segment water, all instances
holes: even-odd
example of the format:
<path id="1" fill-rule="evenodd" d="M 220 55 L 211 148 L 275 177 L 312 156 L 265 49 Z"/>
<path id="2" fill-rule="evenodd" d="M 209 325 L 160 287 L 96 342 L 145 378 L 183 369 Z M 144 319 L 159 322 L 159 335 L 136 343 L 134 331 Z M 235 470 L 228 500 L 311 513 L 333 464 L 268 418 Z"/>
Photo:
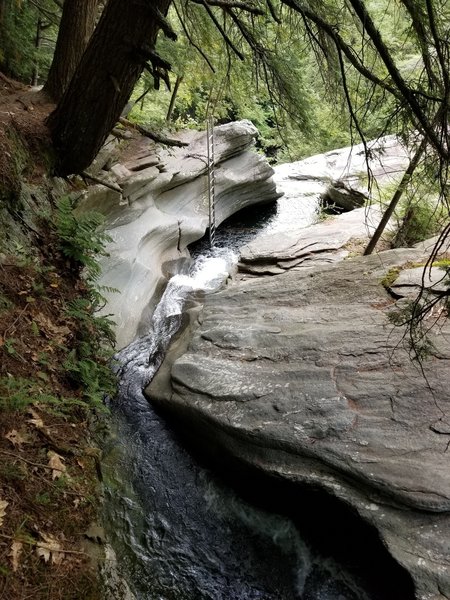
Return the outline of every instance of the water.
<path id="1" fill-rule="evenodd" d="M 236 259 L 235 252 L 218 248 L 207 256 L 199 255 L 188 273 L 176 275 L 171 279 L 153 316 L 148 334 L 118 353 L 120 384 L 119 394 L 112 405 L 116 433 L 105 461 L 107 485 L 107 521 L 111 524 L 109 538 L 120 560 L 120 570 L 138 600 L 240 600 L 291 600 L 364 600 L 369 597 L 353 583 L 349 585 L 343 572 L 333 561 L 317 557 L 304 542 L 293 523 L 285 517 L 268 513 L 247 503 L 208 470 L 197 464 L 165 421 L 154 411 L 142 392 L 160 365 L 170 340 L 180 325 L 184 304 L 188 296 L 198 290 L 210 293 L 222 285 Z"/>
<path id="2" fill-rule="evenodd" d="M 114 434 L 107 449 L 104 467 L 106 486 L 105 518 L 110 542 L 117 556 L 119 573 L 126 581 L 137 600 L 379 600 L 386 597 L 367 592 L 364 585 L 333 559 L 322 555 L 306 543 L 293 521 L 285 516 L 274 514 L 245 500 L 208 469 L 196 462 L 167 422 L 155 412 L 142 392 L 159 368 L 171 339 L 179 329 L 186 300 L 193 294 L 213 292 L 223 285 L 237 260 L 237 248 L 255 236 L 255 228 L 249 223 L 256 218 L 254 214 L 239 216 L 217 232 L 218 247 L 210 251 L 203 241 L 192 250 L 195 259 L 187 271 L 176 275 L 170 280 L 149 324 L 148 333 L 131 344 L 117 355 L 120 383 L 118 396 L 111 404 Z M 274 230 L 290 220 L 280 203 L 276 209 L 260 210 L 259 228 Z M 304 210 L 304 226 L 314 220 L 317 210 Z M 302 211 L 302 202 L 298 201 L 293 210 Z"/>

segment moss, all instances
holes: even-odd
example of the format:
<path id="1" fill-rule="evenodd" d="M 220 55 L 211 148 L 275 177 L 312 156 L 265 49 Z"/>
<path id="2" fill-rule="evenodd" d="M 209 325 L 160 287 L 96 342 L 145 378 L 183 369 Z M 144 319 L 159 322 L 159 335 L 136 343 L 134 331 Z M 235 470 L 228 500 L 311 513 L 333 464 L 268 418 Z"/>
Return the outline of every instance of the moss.
<path id="1" fill-rule="evenodd" d="M 381 285 L 387 289 L 389 289 L 397 278 L 402 268 L 398 267 L 391 267 L 385 275 L 380 281 Z"/>
<path id="2" fill-rule="evenodd" d="M 433 262 L 432 266 L 441 268 L 447 271 L 450 270 L 450 258 L 443 258 Z"/>

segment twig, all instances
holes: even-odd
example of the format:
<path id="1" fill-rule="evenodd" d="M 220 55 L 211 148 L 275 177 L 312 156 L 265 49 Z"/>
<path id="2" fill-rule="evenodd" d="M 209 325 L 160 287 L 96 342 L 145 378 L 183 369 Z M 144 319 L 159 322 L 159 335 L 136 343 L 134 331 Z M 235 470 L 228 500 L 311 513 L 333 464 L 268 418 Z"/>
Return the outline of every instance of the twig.
<path id="1" fill-rule="evenodd" d="M 46 549 L 52 552 L 59 553 L 80 555 L 89 556 L 89 554 L 83 551 L 70 550 L 66 550 L 61 548 L 56 548 L 48 544 L 42 543 L 36 540 L 32 540 L 28 538 L 22 538 L 11 536 L 4 534 L 0 533 L 0 537 L 7 539 L 24 543 L 41 548 Z"/>
<path id="2" fill-rule="evenodd" d="M 84 170 L 81 174 L 82 177 L 89 179 L 95 182 L 121 194 L 123 193 L 123 191 L 121 187 L 108 182 L 102 179 L 92 175 L 85 171 Z"/>
<path id="3" fill-rule="evenodd" d="M 196 44 L 190 35 L 188 29 L 185 24 L 182 18 L 179 10 L 175 1 L 173 5 L 179 21 L 187 38 L 189 42 L 200 54 L 204 59 L 213 73 L 216 72 L 210 60 L 203 50 Z"/>
<path id="4" fill-rule="evenodd" d="M 256 15 L 264 15 L 264 10 L 246 3 L 237 1 L 229 0 L 205 0 L 209 6 L 215 6 L 226 9 L 233 8 L 239 9 L 250 13 Z M 203 0 L 189 0 L 192 2 L 198 4 L 204 4 Z"/>
<path id="5" fill-rule="evenodd" d="M 40 463 L 36 463 L 31 461 L 11 452 L 0 450 L 0 453 L 6 455 L 11 456 L 29 464 L 33 466 L 50 470 L 53 470 L 53 467 Z"/>
<path id="6" fill-rule="evenodd" d="M 126 127 L 137 130 L 138 132 L 147 137 L 158 143 L 170 146 L 183 147 L 187 146 L 190 144 L 172 138 L 168 138 L 160 134 L 155 133 L 140 125 L 132 122 L 122 117 L 119 118 L 119 122 Z"/>

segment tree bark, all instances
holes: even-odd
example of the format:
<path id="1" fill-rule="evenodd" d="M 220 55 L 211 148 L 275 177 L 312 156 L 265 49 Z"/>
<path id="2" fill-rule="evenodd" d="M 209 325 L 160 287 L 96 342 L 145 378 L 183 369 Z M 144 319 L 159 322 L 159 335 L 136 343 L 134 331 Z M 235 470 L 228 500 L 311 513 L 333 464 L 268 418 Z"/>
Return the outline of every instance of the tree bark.
<path id="1" fill-rule="evenodd" d="M 61 99 L 79 63 L 94 30 L 97 12 L 98 0 L 65 0 L 53 60 L 44 89 L 56 102 Z"/>
<path id="2" fill-rule="evenodd" d="M 67 89 L 54 112 L 50 116 L 48 121 L 57 155 L 56 171 L 61 175 L 81 172 L 86 169 L 95 157 L 110 131 L 118 120 L 143 70 L 150 51 L 154 50 L 159 29 L 164 26 L 164 17 L 167 13 L 171 0 L 110 0 L 106 7 L 84 54 Z"/>
<path id="3" fill-rule="evenodd" d="M 41 45 L 41 41 L 42 21 L 41 17 L 38 18 L 36 26 L 36 30 L 35 45 L 36 51 L 38 51 Z M 38 57 L 36 56 L 34 63 L 33 71 L 32 76 L 32 86 L 37 86 L 39 77 L 39 66 Z"/>
<path id="4" fill-rule="evenodd" d="M 170 122 L 176 99 L 179 87 L 183 79 L 183 76 L 177 75 L 176 81 L 173 90 L 171 97 L 169 106 L 166 117 L 166 122 Z"/>

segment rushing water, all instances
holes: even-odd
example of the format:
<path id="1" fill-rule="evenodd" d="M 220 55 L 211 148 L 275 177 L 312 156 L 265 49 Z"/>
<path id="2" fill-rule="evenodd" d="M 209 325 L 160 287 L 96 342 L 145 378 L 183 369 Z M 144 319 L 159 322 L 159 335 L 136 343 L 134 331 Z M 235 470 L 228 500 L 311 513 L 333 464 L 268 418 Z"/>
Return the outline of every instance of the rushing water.
<path id="1" fill-rule="evenodd" d="M 288 519 L 251 506 L 207 470 L 197 465 L 168 425 L 153 409 L 142 393 L 160 364 L 171 338 L 179 327 L 184 303 L 189 294 L 197 290 L 211 292 L 218 288 L 227 276 L 235 258 L 233 252 L 219 248 L 208 256 L 199 255 L 188 273 L 176 275 L 171 279 L 153 316 L 149 333 L 119 353 L 120 392 L 112 406 L 115 423 L 115 436 L 106 461 L 108 483 L 107 520 L 110 524 L 109 538 L 120 559 L 120 571 L 138 600 L 203 600 L 259 599 L 362 600 L 368 596 L 347 583 L 348 577 L 330 560 L 319 559 L 302 540 L 295 526 Z"/>
<path id="2" fill-rule="evenodd" d="M 251 505 L 212 473 L 194 460 L 166 421 L 156 413 L 142 392 L 159 367 L 172 337 L 179 328 L 186 299 L 198 290 L 210 294 L 224 283 L 238 256 L 232 247 L 249 241 L 255 230 L 244 215 L 231 222 L 228 227 L 218 231 L 218 247 L 212 252 L 200 243 L 193 253 L 195 259 L 187 271 L 172 277 L 154 313 L 146 335 L 138 339 L 118 354 L 117 358 L 120 387 L 118 396 L 111 404 L 114 434 L 107 450 L 105 463 L 106 493 L 106 520 L 109 540 L 118 558 L 119 573 L 127 582 L 137 600 L 368 600 L 376 597 L 365 592 L 356 581 L 330 558 L 325 558 L 305 543 L 293 522 L 286 517 L 271 513 Z M 316 218 L 317 201 L 307 208 L 298 201 L 283 210 L 283 204 L 260 215 L 260 226 L 275 232 L 291 221 L 293 209 L 306 226 Z"/>

